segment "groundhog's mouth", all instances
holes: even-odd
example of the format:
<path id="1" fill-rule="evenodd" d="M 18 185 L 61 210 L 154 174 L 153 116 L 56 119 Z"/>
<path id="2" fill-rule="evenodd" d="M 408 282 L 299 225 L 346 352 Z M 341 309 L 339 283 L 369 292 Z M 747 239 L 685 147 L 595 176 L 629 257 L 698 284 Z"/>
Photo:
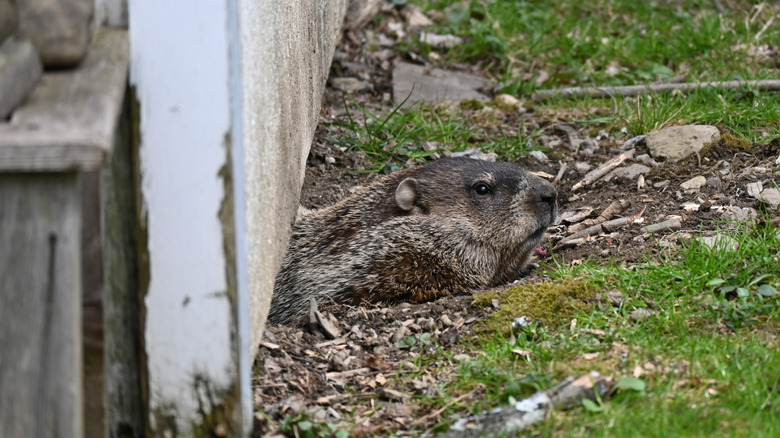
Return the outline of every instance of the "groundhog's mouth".
<path id="1" fill-rule="evenodd" d="M 540 227 L 535 231 L 531 234 L 529 236 L 527 240 L 528 242 L 533 244 L 535 246 L 541 241 L 545 233 L 546 233 L 547 228 L 546 226 L 544 227 Z"/>

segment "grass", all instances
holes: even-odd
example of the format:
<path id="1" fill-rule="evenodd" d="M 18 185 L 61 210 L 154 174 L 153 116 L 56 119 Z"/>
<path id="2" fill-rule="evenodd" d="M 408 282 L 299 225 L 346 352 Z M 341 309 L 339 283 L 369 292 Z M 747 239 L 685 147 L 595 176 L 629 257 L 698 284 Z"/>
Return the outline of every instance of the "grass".
<path id="1" fill-rule="evenodd" d="M 479 62 L 505 83 L 510 91 L 526 94 L 538 87 L 550 88 L 584 84 L 621 85 L 639 83 L 681 75 L 692 81 L 771 77 L 776 74 L 771 60 L 760 56 L 762 46 L 778 40 L 780 29 L 774 22 L 772 5 L 749 2 L 730 2 L 722 14 L 714 10 L 713 2 L 708 0 L 663 2 L 616 1 L 601 0 L 588 2 L 560 1 L 414 0 L 425 11 L 441 11 L 435 32 L 443 34 L 453 33 L 464 38 L 465 42 L 440 55 L 444 62 Z M 412 40 L 408 49 L 430 56 L 431 48 Z"/>
<path id="2" fill-rule="evenodd" d="M 431 347 L 429 339 L 406 339 L 416 370 L 449 377 L 440 381 L 435 393 L 415 401 L 444 411 L 436 431 L 445 430 L 461 415 L 501 406 L 551 387 L 567 376 L 595 371 L 621 379 L 636 374 L 646 385 L 645 391 L 622 391 L 598 408 L 557 413 L 530 431 L 533 436 L 780 436 L 780 297 L 780 243 L 772 226 L 723 225 L 723 233 L 739 244 L 738 249 L 709 248 L 694 240 L 635 265 L 585 263 L 574 268 L 562 262 L 546 267 L 554 282 L 476 298 L 477 306 L 500 300 L 502 310 L 483 323 L 479 338 L 469 345 L 470 359 L 457 362 L 446 350 Z M 776 78 L 777 61 L 763 55 L 768 45 L 780 41 L 775 5 L 742 1 L 724 2 L 730 9 L 718 14 L 711 1 L 507 1 L 409 0 L 437 19 L 433 32 L 462 36 L 466 42 L 434 56 L 432 48 L 410 38 L 402 49 L 445 63 L 479 63 L 509 95 L 528 96 L 536 89 L 578 85 L 628 85 L 678 77 L 687 81 Z M 541 104 L 525 103 L 534 113 L 526 117 L 496 105 L 468 103 L 460 106 L 395 108 L 374 114 L 356 103 L 349 106 L 346 118 L 335 125 L 345 134 L 331 143 L 365 153 L 374 163 L 373 171 L 389 171 L 428 160 L 435 152 L 478 148 L 514 162 L 530 150 L 543 148 L 541 137 L 547 127 L 559 122 L 581 124 L 592 137 L 602 130 L 624 139 L 674 124 L 713 124 L 742 141 L 768 143 L 780 139 L 780 108 L 775 94 L 744 88 L 737 90 L 701 89 L 683 94 L 657 94 L 639 97 L 556 99 Z M 583 306 L 571 305 L 569 291 L 619 291 L 625 299 L 617 308 L 601 301 Z M 549 315 L 533 316 L 539 322 L 521 330 L 510 330 L 509 323 L 514 316 L 529 315 L 529 301 L 534 308 L 548 304 Z M 639 307 L 652 311 L 645 320 L 630 317 Z M 476 390 L 485 393 L 462 402 L 460 398 Z"/>
<path id="3" fill-rule="evenodd" d="M 776 20 L 777 7 L 769 3 L 729 2 L 722 14 L 714 10 L 712 1 L 641 2 L 624 0 L 581 2 L 570 1 L 444 0 L 410 0 L 438 20 L 430 31 L 442 34 L 452 33 L 464 38 L 464 43 L 432 57 L 432 50 L 411 33 L 401 49 L 420 53 L 434 63 L 478 62 L 506 93 L 528 97 L 535 89 L 577 85 L 620 85 L 643 84 L 674 77 L 691 82 L 777 77 L 777 58 L 771 56 L 771 48 L 780 38 L 780 20 Z M 745 87 L 737 90 L 702 89 L 690 92 L 609 99 L 556 99 L 535 106 L 536 114 L 551 114 L 549 123 L 530 130 L 524 126 L 505 132 L 502 128 L 518 121 L 507 122 L 507 114 L 517 110 L 471 102 L 456 106 L 430 108 L 418 105 L 403 110 L 400 105 L 376 115 L 354 103 L 344 120 L 337 123 L 344 134 L 340 139 L 328 139 L 335 144 L 365 153 L 374 164 L 372 171 L 387 172 L 426 161 L 441 150 L 460 151 L 474 148 L 496 153 L 504 160 L 516 161 L 531 150 L 544 148 L 539 139 L 543 130 L 557 119 L 576 113 L 575 122 L 589 125 L 594 135 L 601 130 L 625 139 L 673 124 L 710 124 L 747 141 L 766 143 L 780 139 L 780 107 L 775 94 Z"/>
<path id="4" fill-rule="evenodd" d="M 740 244 L 735 251 L 724 247 L 709 248 L 695 240 L 667 253 L 660 259 L 632 267 L 615 265 L 603 266 L 587 263 L 571 268 L 562 263 L 547 267 L 549 274 L 559 279 L 554 284 L 565 284 L 575 278 L 600 291 L 620 290 L 625 301 L 617 308 L 603 302 L 589 311 L 571 309 L 568 316 L 559 310 L 556 319 L 505 335 L 492 328 L 497 319 L 508 328 L 507 314 L 524 315 L 522 307 L 513 312 L 522 287 L 498 295 L 502 310 L 481 323 L 488 329 L 472 347 L 481 353 L 460 365 L 457 377 L 447 385 L 452 397 L 478 385 L 485 385 L 486 398 L 474 406 L 474 411 L 506 404 L 548 387 L 570 375 L 579 375 L 595 370 L 618 379 L 636 374 L 647 386 L 646 392 L 623 391 L 599 408 L 599 412 L 580 411 L 556 413 L 552 419 L 531 431 L 546 436 L 778 436 L 780 429 L 780 303 L 776 290 L 780 285 L 780 244 L 776 237 L 777 230 L 769 225 L 750 228 L 743 226 L 721 232 Z M 651 308 L 652 316 L 635 322 L 629 315 L 637 308 Z"/>
<path id="5" fill-rule="evenodd" d="M 352 151 L 359 150 L 375 164 L 371 171 L 388 173 L 409 165 L 425 163 L 432 155 L 445 150 L 455 152 L 470 149 L 479 149 L 485 152 L 495 152 L 505 159 L 516 160 L 527 152 L 540 147 L 535 140 L 539 132 L 527 134 L 518 131 L 504 132 L 500 128 L 503 122 L 497 119 L 509 113 L 494 104 L 483 104 L 479 102 L 465 102 L 459 106 L 430 108 L 422 105 L 415 105 L 407 109 L 400 109 L 403 103 L 380 115 L 375 115 L 359 104 L 346 105 L 346 116 L 344 120 L 329 124 L 340 128 L 344 134 L 338 138 L 324 138 L 329 142 Z"/>

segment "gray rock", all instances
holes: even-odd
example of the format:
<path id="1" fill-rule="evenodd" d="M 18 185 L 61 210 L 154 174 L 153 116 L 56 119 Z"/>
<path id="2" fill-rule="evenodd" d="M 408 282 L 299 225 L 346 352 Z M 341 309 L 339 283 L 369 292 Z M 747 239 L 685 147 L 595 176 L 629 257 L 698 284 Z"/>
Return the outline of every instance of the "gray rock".
<path id="1" fill-rule="evenodd" d="M 715 176 L 716 177 L 711 177 L 707 179 L 705 185 L 709 187 L 717 188 L 721 186 L 723 181 L 719 178 Z"/>
<path id="2" fill-rule="evenodd" d="M 581 173 L 585 173 L 591 170 L 593 168 L 592 167 L 589 163 L 585 162 L 581 162 L 579 161 L 574 164 L 575 171 L 576 170 Z"/>
<path id="3" fill-rule="evenodd" d="M 757 211 L 751 208 L 742 208 L 735 206 L 731 206 L 724 210 L 721 215 L 721 219 L 725 221 L 733 221 L 754 222 L 757 217 Z"/>
<path id="4" fill-rule="evenodd" d="M 399 342 L 402 338 L 406 336 L 407 332 L 407 330 L 406 326 L 400 326 L 392 336 L 390 340 L 391 343 L 395 344 Z"/>
<path id="5" fill-rule="evenodd" d="M 542 164 L 548 163 L 549 159 L 542 151 L 537 150 L 533 150 L 527 154 L 531 157 L 536 161 Z"/>
<path id="6" fill-rule="evenodd" d="M 762 183 L 759 180 L 758 182 L 748 183 L 746 187 L 746 192 L 747 190 L 748 195 L 754 198 L 758 198 L 763 189 Z"/>
<path id="7" fill-rule="evenodd" d="M 17 2 L 19 14 L 19 33 L 23 36 L 29 38 L 40 54 L 44 67 L 71 67 L 77 65 L 86 55 L 91 39 L 91 35 L 94 0 L 25 0 Z"/>
<path id="8" fill-rule="evenodd" d="M 630 149 L 642 144 L 646 142 L 646 135 L 640 135 L 627 140 L 621 147 L 621 148 L 626 149 Z"/>
<path id="9" fill-rule="evenodd" d="M 476 90 L 489 84 L 487 78 L 460 72 L 455 72 L 434 68 L 430 68 L 402 62 L 397 64 L 393 71 L 393 98 L 397 104 L 407 100 L 403 106 L 407 107 L 419 102 L 431 105 L 444 101 L 458 101 L 472 99 L 483 101 L 489 101 L 488 97 Z"/>
<path id="10" fill-rule="evenodd" d="M 669 185 L 672 182 L 669 180 L 662 180 L 664 181 L 657 182 L 653 184 L 653 187 L 656 188 L 663 188 Z"/>
<path id="11" fill-rule="evenodd" d="M 688 180 L 680 184 L 680 188 L 684 190 L 693 190 L 701 188 L 707 181 L 705 177 L 701 175 L 699 175 Z"/>
<path id="12" fill-rule="evenodd" d="M 649 167 L 642 164 L 635 163 L 627 167 L 623 167 L 615 169 L 605 176 L 604 181 L 609 181 L 614 178 L 633 181 L 639 176 L 649 173 L 651 170 Z"/>
<path id="13" fill-rule="evenodd" d="M 369 85 L 362 81 L 356 78 L 352 77 L 343 77 L 341 78 L 331 78 L 330 81 L 332 88 L 340 90 L 346 92 L 352 92 L 367 89 L 369 88 Z"/>
<path id="14" fill-rule="evenodd" d="M 0 44 L 0 120 L 6 117 L 28 96 L 40 79 L 42 74 L 42 66 L 36 50 L 28 40 L 13 37 Z"/>
<path id="15" fill-rule="evenodd" d="M 671 161 L 678 161 L 700 151 L 706 143 L 710 143 L 719 139 L 720 133 L 716 127 L 707 125 L 685 125 L 683 126 L 673 126 L 650 132 L 646 137 L 646 141 L 650 154 L 654 158 L 664 158 Z"/>
<path id="16" fill-rule="evenodd" d="M 759 194 L 758 199 L 766 205 L 769 211 L 773 212 L 778 210 L 778 206 L 780 205 L 780 191 L 776 188 L 770 188 L 764 190 Z"/>
<path id="17" fill-rule="evenodd" d="M 652 167 L 656 167 L 658 166 L 658 162 L 657 162 L 651 158 L 648 154 L 642 154 L 636 157 L 635 156 L 635 161 L 637 161 L 648 166 Z"/>
<path id="18" fill-rule="evenodd" d="M 715 235 L 711 236 L 705 236 L 700 238 L 701 243 L 710 248 L 728 251 L 736 251 L 739 247 L 739 243 L 733 238 L 729 236 L 725 235 Z"/>

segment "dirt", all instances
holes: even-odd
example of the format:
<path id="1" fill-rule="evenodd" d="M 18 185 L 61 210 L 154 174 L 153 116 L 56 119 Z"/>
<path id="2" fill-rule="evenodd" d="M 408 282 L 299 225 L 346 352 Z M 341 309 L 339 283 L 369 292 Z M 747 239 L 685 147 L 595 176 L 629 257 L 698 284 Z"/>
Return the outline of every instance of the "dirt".
<path id="1" fill-rule="evenodd" d="M 377 306 L 331 306 L 320 309 L 331 315 L 340 332 L 336 339 L 327 339 L 320 330 L 309 328 L 307 319 L 291 326 L 268 326 L 255 365 L 253 381 L 257 434 L 292 432 L 283 425 L 284 419 L 310 419 L 345 427 L 351 436 L 418 435 L 445 419 L 430 404 L 410 401 L 436 395 L 459 359 L 475 354 L 468 346 L 474 338 L 473 327 L 490 309 L 472 307 L 469 296 L 453 296 L 418 305 Z M 637 178 L 600 180 L 575 192 L 572 187 L 584 177 L 583 162 L 593 169 L 624 152 L 623 139 L 592 132 L 592 127 L 572 122 L 578 115 L 538 114 L 532 106 L 521 111 L 504 111 L 493 125 L 483 128 L 484 136 L 517 129 L 521 120 L 527 126 L 542 128 L 549 161 L 546 165 L 527 157 L 520 162 L 530 170 L 556 176 L 564 162 L 567 168 L 557 184 L 560 213 L 592 208 L 591 219 L 595 218 L 616 200 L 626 200 L 629 206 L 614 217 L 631 217 L 634 223 L 586 239 L 577 245 L 555 248 L 572 224 L 564 223 L 551 227 L 545 251 L 537 257 L 536 264 L 576 264 L 586 260 L 634 263 L 656 257 L 678 240 L 713 234 L 722 224 L 724 207 L 762 209 L 762 203 L 747 194 L 747 184 L 761 180 L 765 187 L 780 179 L 780 172 L 774 163 L 780 153 L 779 143 L 749 145 L 746 149 L 724 140 L 705 151 L 678 163 L 660 163 L 644 176 L 644 187 L 638 187 Z M 343 128 L 328 123 L 344 119 L 345 92 L 327 87 L 320 120 L 308 159 L 301 203 L 306 208 L 323 208 L 349 195 L 351 189 L 381 176 L 374 173 L 360 173 L 373 165 L 363 154 L 337 147 L 326 139 L 344 135 Z M 368 84 L 368 89 L 351 93 L 350 102 L 358 103 L 377 114 L 390 109 L 391 69 L 393 62 L 404 58 L 392 51 L 368 52 L 362 42 L 366 33 L 347 30 L 337 51 L 330 77 L 356 77 Z M 640 228 L 672 217 L 680 218 L 682 229 L 649 234 Z M 420 368 L 421 359 L 429 359 L 437 344 L 449 353 L 450 358 Z M 700 189 L 684 191 L 679 184 L 701 174 L 709 181 Z M 462 395 L 458 402 L 466 413 L 469 401 L 481 397 L 480 389 Z M 546 278 L 538 269 L 520 281 L 539 282 Z M 634 158 L 649 152 L 643 143 L 637 144 Z M 683 203 L 697 204 L 698 211 L 685 211 Z M 370 25 L 374 31 L 381 32 L 382 22 Z"/>

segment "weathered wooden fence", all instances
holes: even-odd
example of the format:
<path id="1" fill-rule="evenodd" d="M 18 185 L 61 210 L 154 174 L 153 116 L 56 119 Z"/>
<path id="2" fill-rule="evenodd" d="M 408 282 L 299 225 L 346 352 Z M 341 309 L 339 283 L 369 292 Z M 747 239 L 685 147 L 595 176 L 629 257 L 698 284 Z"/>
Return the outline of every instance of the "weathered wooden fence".
<path id="1" fill-rule="evenodd" d="M 119 28 L 98 28 L 91 39 L 76 32 L 76 56 L 89 43 L 86 59 L 68 61 L 78 67 L 45 71 L 39 82 L 33 75 L 3 82 L 3 49 L 36 66 L 25 42 L 0 48 L 0 102 L 14 101 L 10 118 L 0 104 L 0 436 L 4 438 L 41 437 L 247 436 L 252 424 L 250 368 L 264 325 L 275 274 L 286 246 L 298 199 L 304 164 L 319 112 L 322 92 L 348 0 L 297 2 L 227 0 L 220 2 L 94 0 L 96 23 Z M 0 42 L 14 32 L 15 22 L 8 17 L 22 1 L 0 0 Z M 23 0 L 26 7 L 38 1 L 56 9 L 72 3 L 89 5 L 93 0 Z M 78 7 L 75 15 L 82 21 L 91 17 L 89 9 Z M 6 96 L 25 96 L 34 84 L 35 88 L 22 105 Z M 43 64 L 62 62 L 56 55 Z"/>

